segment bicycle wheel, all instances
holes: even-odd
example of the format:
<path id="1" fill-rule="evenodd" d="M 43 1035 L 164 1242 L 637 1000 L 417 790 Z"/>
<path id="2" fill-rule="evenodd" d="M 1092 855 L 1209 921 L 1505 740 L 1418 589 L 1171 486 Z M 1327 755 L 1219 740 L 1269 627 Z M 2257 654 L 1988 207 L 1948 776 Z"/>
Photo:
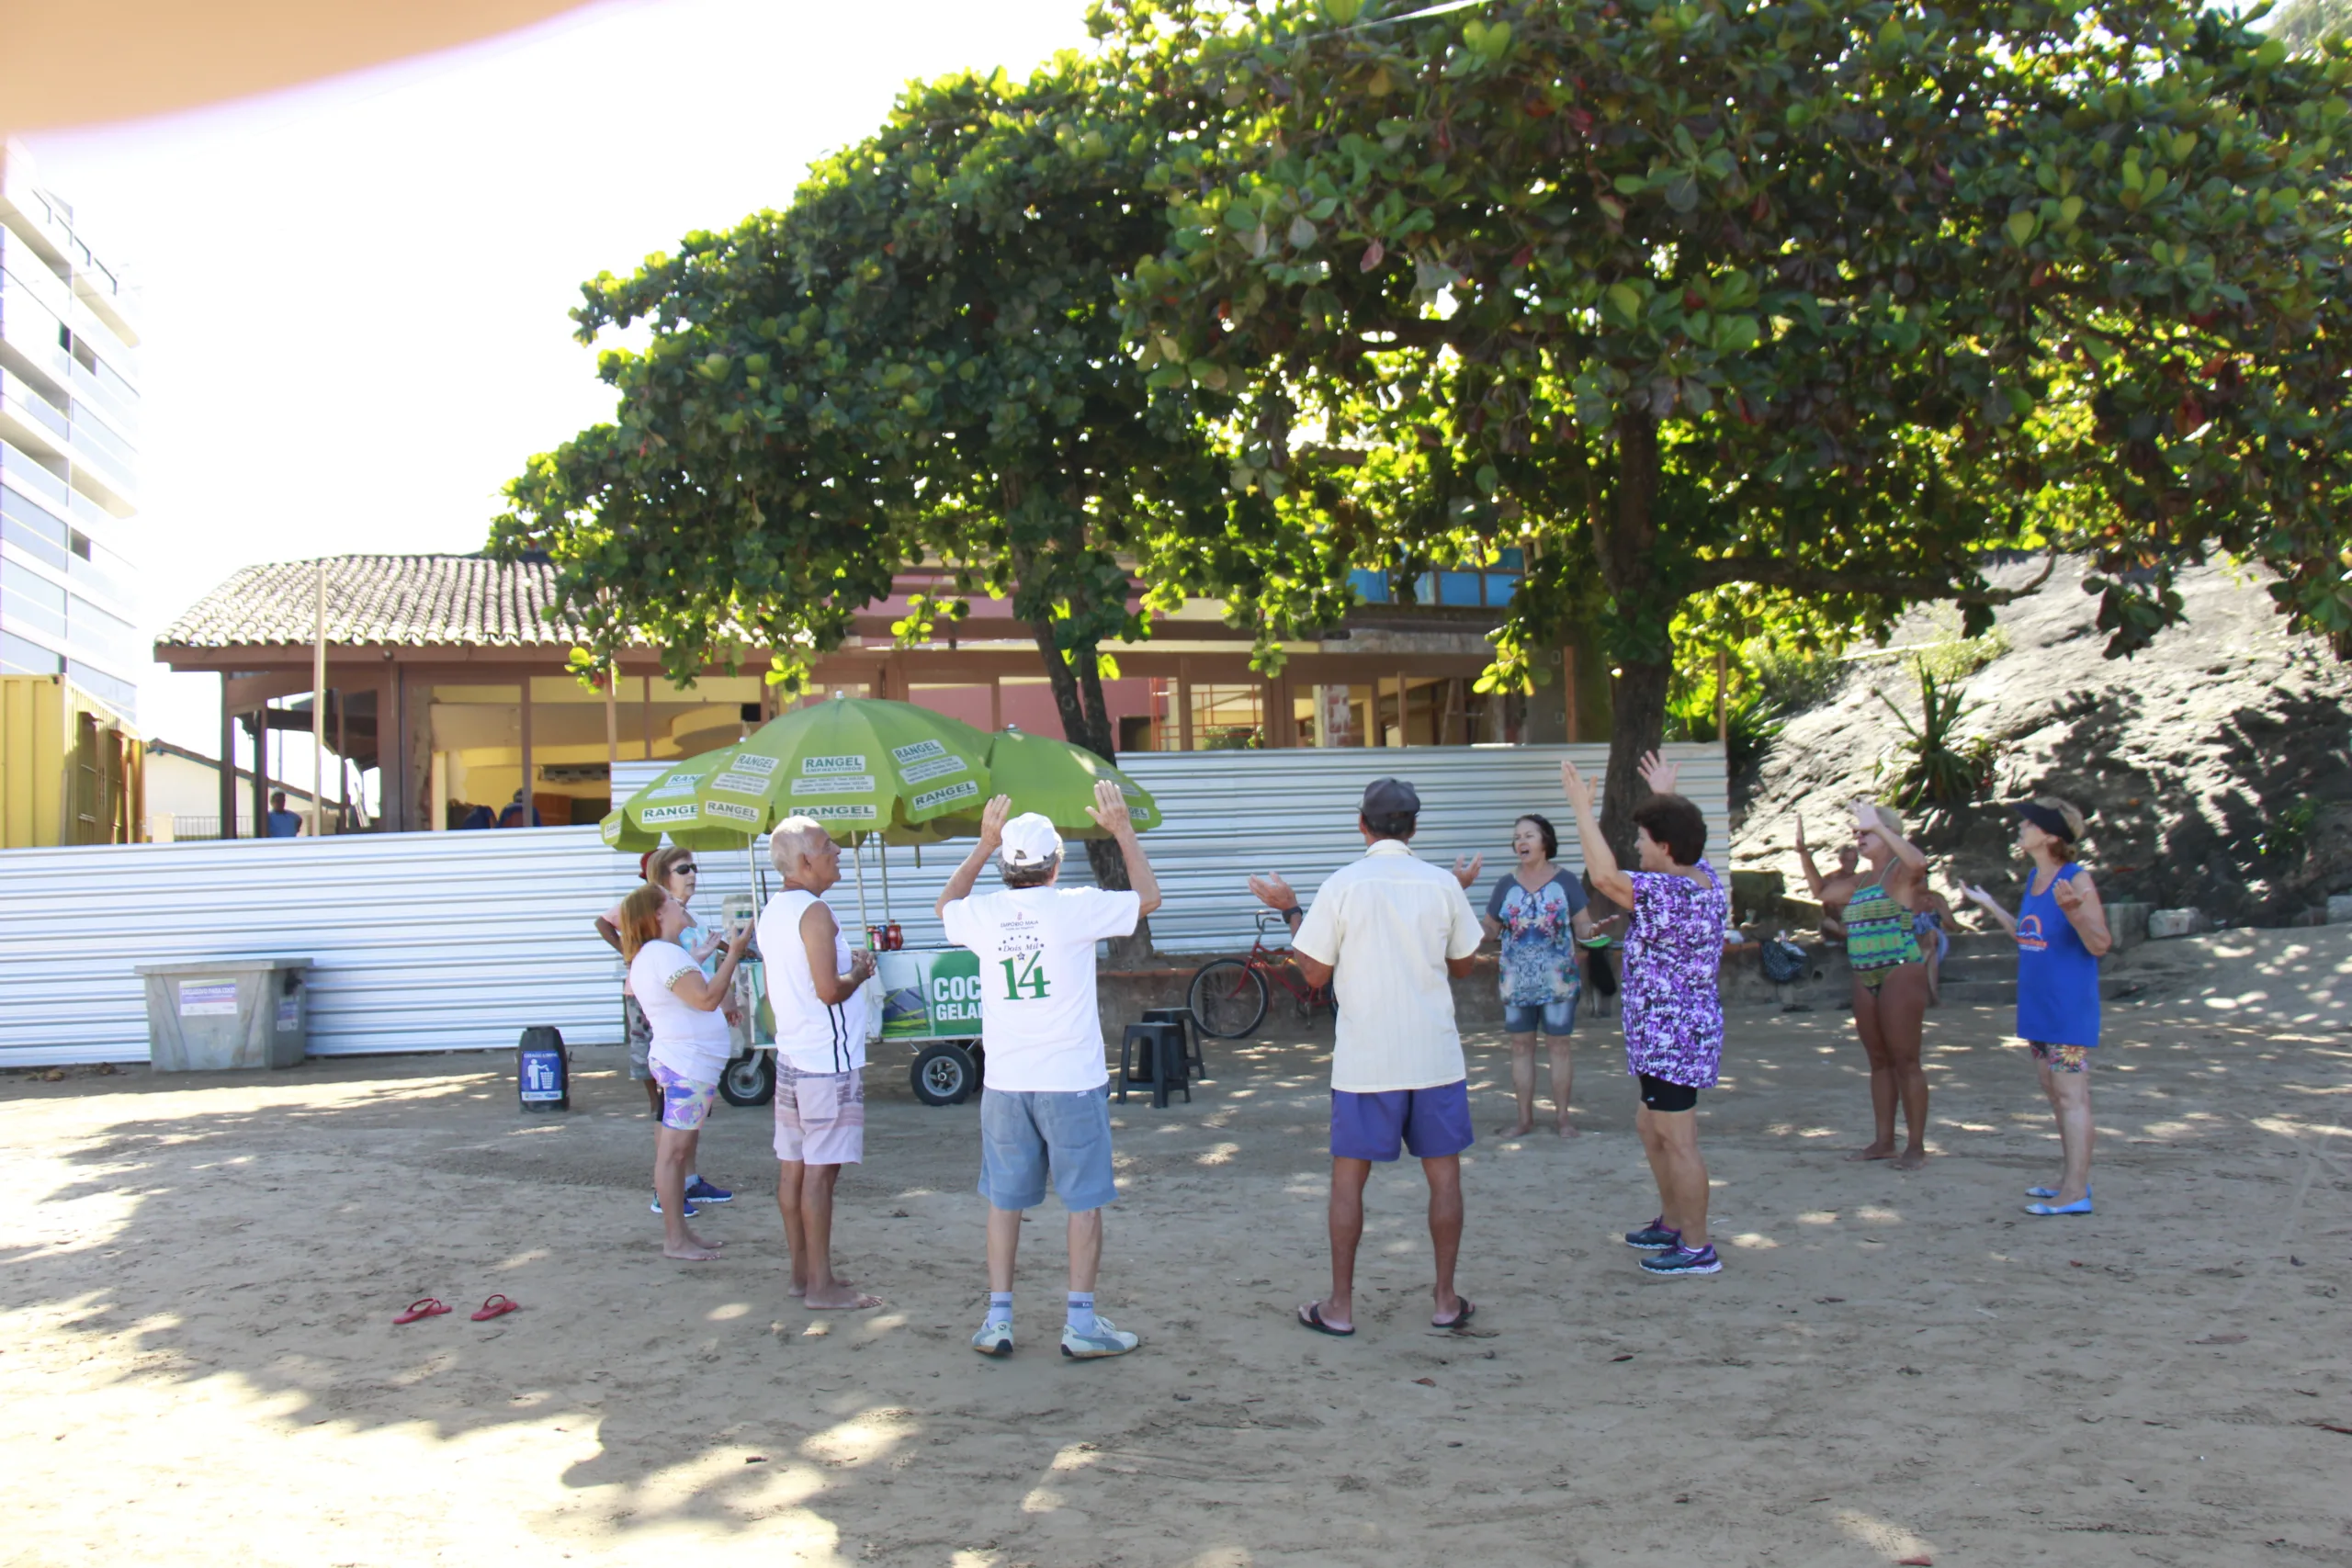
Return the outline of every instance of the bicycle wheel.
<path id="1" fill-rule="evenodd" d="M 1225 1040 L 1240 1037 L 1255 1029 L 1265 1014 L 1268 1001 L 1267 985 L 1263 976 L 1242 960 L 1226 957 L 1204 965 L 1193 976 L 1188 992 L 1188 1006 L 1202 1033 Z"/>

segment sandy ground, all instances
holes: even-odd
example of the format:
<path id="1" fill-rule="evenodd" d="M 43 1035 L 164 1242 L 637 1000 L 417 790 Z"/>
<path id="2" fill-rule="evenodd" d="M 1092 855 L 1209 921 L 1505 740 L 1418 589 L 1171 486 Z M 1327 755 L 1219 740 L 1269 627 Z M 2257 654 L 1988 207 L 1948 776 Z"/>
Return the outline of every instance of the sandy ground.
<path id="1" fill-rule="evenodd" d="M 720 1111 L 700 1163 L 741 1194 L 707 1229 L 733 1243 L 717 1266 L 665 1264 L 646 1207 L 650 1132 L 614 1052 L 585 1052 L 572 1115 L 518 1116 L 506 1062 L 451 1056 L 321 1062 L 268 1077 L 0 1078 L 0 1471 L 7 1476 L 0 1562 L 367 1564 L 707 1562 L 985 1565 L 1137 1564 L 2352 1562 L 2352 1159 L 2345 1034 L 2175 1003 L 2114 1010 L 2099 1081 L 2096 1218 L 2027 1220 L 2020 1190 L 2054 1173 L 2055 1146 L 2027 1063 L 1991 1009 L 1932 1019 L 1936 1159 L 1916 1175 L 1840 1162 L 1866 1127 L 1860 1059 L 1840 1014 L 1735 1014 L 1728 1080 L 1702 1111 L 1727 1269 L 1713 1280 L 1653 1280 L 1616 1235 L 1653 1213 L 1613 1025 L 1585 1026 L 1577 1139 L 1498 1139 L 1506 1055 L 1488 1035 L 1473 1051 L 1482 1139 L 1470 1164 L 1464 1289 L 1481 1303 L 1475 1338 L 1430 1332 L 1418 1171 L 1377 1176 L 1355 1340 L 1311 1337 L 1287 1315 L 1322 1284 L 1324 1043 L 1210 1045 L 1215 1078 L 1188 1108 L 1117 1107 L 1124 1198 L 1113 1216 L 1101 1299 L 1147 1346 L 1123 1361 L 1074 1365 L 1057 1355 L 1062 1227 L 1050 1206 L 1031 1228 L 1016 1358 L 994 1364 L 966 1348 L 984 1300 L 974 1107 L 922 1108 L 894 1053 L 873 1067 L 869 1165 L 843 1185 L 844 1269 L 889 1301 L 867 1314 L 812 1314 L 785 1296 L 765 1111 Z M 460 1311 L 405 1328 L 389 1319 L 424 1293 Z M 495 1290 L 527 1310 L 485 1325 L 464 1314 Z"/>

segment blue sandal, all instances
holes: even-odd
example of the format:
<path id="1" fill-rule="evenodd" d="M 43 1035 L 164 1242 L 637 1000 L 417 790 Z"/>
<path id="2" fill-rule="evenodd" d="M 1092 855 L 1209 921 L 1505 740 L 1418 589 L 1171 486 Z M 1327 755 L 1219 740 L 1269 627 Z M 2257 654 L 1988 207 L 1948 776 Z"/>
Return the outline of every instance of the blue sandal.
<path id="1" fill-rule="evenodd" d="M 2038 1217 L 2046 1217 L 2066 1215 L 2086 1215 L 2094 1213 L 2092 1199 L 2087 1194 L 2084 1199 L 2062 1206 L 2038 1201 L 2024 1205 L 2024 1213 Z"/>

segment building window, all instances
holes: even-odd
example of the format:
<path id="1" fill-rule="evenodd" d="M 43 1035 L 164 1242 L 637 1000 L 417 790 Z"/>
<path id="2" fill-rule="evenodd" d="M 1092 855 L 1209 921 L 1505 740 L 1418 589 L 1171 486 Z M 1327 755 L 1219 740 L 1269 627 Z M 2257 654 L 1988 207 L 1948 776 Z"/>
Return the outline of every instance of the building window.
<path id="1" fill-rule="evenodd" d="M 1413 603 L 1424 605 L 1500 608 L 1510 604 L 1524 571 L 1524 550 L 1516 547 L 1501 550 L 1493 568 L 1485 570 L 1457 570 L 1420 573 L 1414 581 Z M 1350 584 L 1359 601 L 1369 605 L 1399 603 L 1385 572 L 1357 568 L 1350 572 Z"/>
<path id="2" fill-rule="evenodd" d="M 1255 684 L 1229 685 L 1199 684 L 1190 687 L 1194 749 L 1204 750 L 1260 749 L 1265 745 L 1261 687 Z"/>

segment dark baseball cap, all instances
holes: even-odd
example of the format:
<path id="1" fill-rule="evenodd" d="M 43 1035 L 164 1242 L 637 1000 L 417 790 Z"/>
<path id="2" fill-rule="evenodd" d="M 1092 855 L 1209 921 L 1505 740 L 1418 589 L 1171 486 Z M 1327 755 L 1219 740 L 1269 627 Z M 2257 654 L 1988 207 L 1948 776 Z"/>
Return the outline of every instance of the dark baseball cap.
<path id="1" fill-rule="evenodd" d="M 1372 818 L 1419 813 L 1421 802 L 1410 783 L 1391 777 L 1384 777 L 1372 782 L 1365 790 L 1360 809 L 1363 816 Z"/>

